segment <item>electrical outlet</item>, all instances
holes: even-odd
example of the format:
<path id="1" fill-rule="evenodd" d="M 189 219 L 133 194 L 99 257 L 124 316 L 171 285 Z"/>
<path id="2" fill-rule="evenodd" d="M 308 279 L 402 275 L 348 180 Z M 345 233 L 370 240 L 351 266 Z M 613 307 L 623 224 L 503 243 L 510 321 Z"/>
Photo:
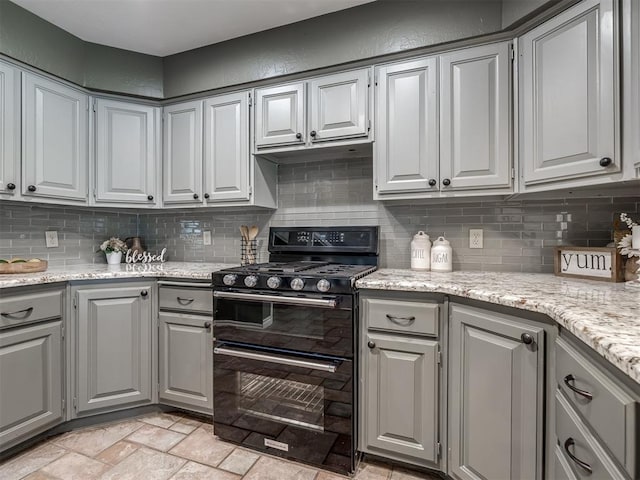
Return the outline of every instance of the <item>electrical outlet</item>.
<path id="1" fill-rule="evenodd" d="M 469 248 L 474 249 L 483 249 L 483 229 L 469 229 Z"/>
<path id="2" fill-rule="evenodd" d="M 54 248 L 59 246 L 58 241 L 58 236 L 57 231 L 46 231 L 45 234 L 46 247 L 49 248 Z"/>
<path id="3" fill-rule="evenodd" d="M 211 232 L 209 231 L 204 231 L 203 234 L 203 243 L 205 246 L 213 244 L 212 243 Z"/>

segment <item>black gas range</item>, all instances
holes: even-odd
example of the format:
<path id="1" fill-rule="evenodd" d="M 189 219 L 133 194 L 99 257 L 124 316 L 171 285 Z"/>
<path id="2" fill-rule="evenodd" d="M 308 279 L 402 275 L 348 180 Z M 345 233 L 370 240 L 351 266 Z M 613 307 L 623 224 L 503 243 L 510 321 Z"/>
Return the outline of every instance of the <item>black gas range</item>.
<path id="1" fill-rule="evenodd" d="M 354 287 L 355 280 L 375 270 L 378 259 L 378 227 L 279 227 L 270 229 L 269 242 L 270 262 L 228 269 L 213 274 L 214 300 L 214 433 L 221 438 L 248 447 L 342 473 L 353 473 L 356 463 L 356 387 L 355 376 L 357 369 L 357 291 Z"/>

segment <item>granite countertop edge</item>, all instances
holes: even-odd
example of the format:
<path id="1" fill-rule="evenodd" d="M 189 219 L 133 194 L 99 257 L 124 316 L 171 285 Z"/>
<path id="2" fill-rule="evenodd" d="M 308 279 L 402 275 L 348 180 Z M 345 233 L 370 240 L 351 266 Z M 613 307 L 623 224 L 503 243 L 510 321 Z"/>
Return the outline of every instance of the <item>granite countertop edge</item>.
<path id="1" fill-rule="evenodd" d="M 395 269 L 381 269 L 357 281 L 356 286 L 361 289 L 391 290 L 446 294 L 544 314 L 578 338 L 632 379 L 640 384 L 640 287 L 630 284 L 568 279 L 549 274 L 486 272 L 467 272 L 437 273 Z"/>

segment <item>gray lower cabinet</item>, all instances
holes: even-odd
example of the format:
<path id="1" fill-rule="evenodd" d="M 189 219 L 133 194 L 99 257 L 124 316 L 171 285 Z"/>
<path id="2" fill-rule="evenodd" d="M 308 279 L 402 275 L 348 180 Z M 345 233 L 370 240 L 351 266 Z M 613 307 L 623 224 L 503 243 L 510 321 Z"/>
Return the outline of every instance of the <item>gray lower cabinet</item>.
<path id="1" fill-rule="evenodd" d="M 449 322 L 449 474 L 458 479 L 471 480 L 482 479 L 521 480 L 542 478 L 543 464 L 542 435 L 543 428 L 544 364 L 545 340 L 544 329 L 522 322 L 519 318 L 465 305 L 451 304 Z"/>
<path id="2" fill-rule="evenodd" d="M 0 332 L 0 451 L 20 442 L 61 422 L 63 418 L 62 369 L 62 322 L 59 318 L 55 320 Z"/>
<path id="3" fill-rule="evenodd" d="M 366 423 L 366 436 L 364 440 L 367 446 L 416 458 L 423 462 L 436 462 L 438 454 L 437 450 L 438 416 L 438 366 L 437 362 L 438 342 L 431 340 L 408 338 L 370 332 L 366 335 L 368 347 L 365 353 L 367 366 L 364 395 L 365 414 L 362 418 Z"/>
<path id="4" fill-rule="evenodd" d="M 169 312 L 160 312 L 159 317 L 159 401 L 164 404 L 176 406 L 205 413 L 213 413 L 213 361 L 211 323 L 211 318 L 207 316 Z"/>
<path id="5" fill-rule="evenodd" d="M 152 402 L 154 398 L 153 351 L 154 282 L 137 282 L 104 285 L 91 287 L 75 287 L 72 293 L 76 310 L 74 324 L 75 351 L 74 406 L 76 416 L 115 410 Z"/>

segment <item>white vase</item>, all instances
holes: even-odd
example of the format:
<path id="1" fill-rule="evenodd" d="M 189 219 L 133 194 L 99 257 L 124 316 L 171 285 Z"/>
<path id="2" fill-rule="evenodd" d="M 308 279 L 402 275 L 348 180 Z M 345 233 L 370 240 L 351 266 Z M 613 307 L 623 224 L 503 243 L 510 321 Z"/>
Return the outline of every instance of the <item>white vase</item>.
<path id="1" fill-rule="evenodd" d="M 106 255 L 107 263 L 111 265 L 118 264 L 120 264 L 122 259 L 122 252 L 112 252 L 110 253 L 106 253 Z"/>

